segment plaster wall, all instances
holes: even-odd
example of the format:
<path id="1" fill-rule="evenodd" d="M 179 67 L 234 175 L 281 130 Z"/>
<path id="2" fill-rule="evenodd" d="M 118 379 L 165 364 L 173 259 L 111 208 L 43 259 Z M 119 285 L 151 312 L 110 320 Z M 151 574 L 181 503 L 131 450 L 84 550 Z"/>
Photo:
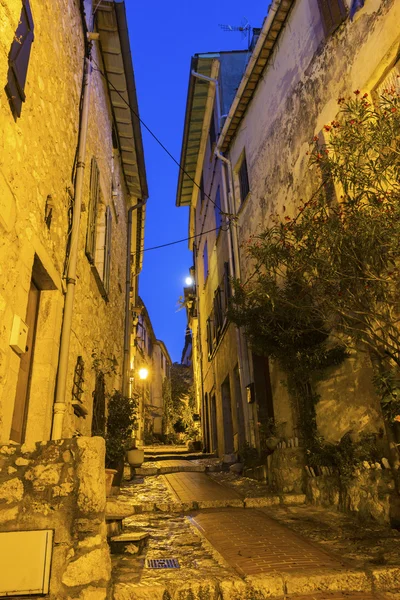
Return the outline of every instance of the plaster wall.
<path id="1" fill-rule="evenodd" d="M 74 161 L 78 140 L 79 110 L 83 69 L 84 43 L 78 0 L 55 0 L 47 3 L 31 0 L 35 39 L 32 45 L 21 117 L 14 121 L 3 86 L 0 92 L 0 192 L 0 440 L 8 442 L 20 359 L 8 345 L 14 314 L 25 320 L 28 294 L 35 254 L 48 277 L 47 285 L 41 293 L 26 434 L 27 441 L 49 440 L 65 286 L 63 276 L 69 225 L 68 218 L 72 202 Z M 127 197 L 118 154 L 112 147 L 112 121 L 109 101 L 104 79 L 95 69 L 92 74 L 89 126 L 84 176 L 83 209 L 81 217 L 76 289 L 67 384 L 67 412 L 65 416 L 63 436 L 68 437 L 76 431 L 90 436 L 92 402 L 95 374 L 93 367 L 93 353 L 107 373 L 106 382 L 108 390 L 119 387 L 122 372 L 123 356 Z M 102 202 L 110 206 L 112 213 L 112 237 L 110 289 L 107 303 L 103 298 L 85 253 L 85 245 L 89 203 L 90 163 L 94 155 L 97 160 L 100 172 Z M 18 23 L 21 7 L 20 0 L 2 0 L 0 15 L 0 80 L 7 81 L 8 55 Z M 82 356 L 85 364 L 82 402 L 90 414 L 85 418 L 76 417 L 70 404 L 73 381 L 73 374 L 78 355 Z M 47 196 L 52 198 L 53 209 L 50 229 L 44 222 Z M 102 69 L 101 55 L 95 42 L 92 57 Z M 113 175 L 116 194 L 111 197 L 111 184 Z"/>
<path id="2" fill-rule="evenodd" d="M 353 22 L 348 19 L 327 39 L 324 34 L 317 0 L 297 0 L 276 45 L 275 50 L 260 80 L 258 87 L 228 152 L 234 169 L 238 169 L 244 149 L 246 153 L 250 187 L 250 193 L 243 205 L 239 207 L 239 181 L 235 172 L 235 190 L 239 237 L 242 244 L 269 225 L 271 213 L 294 216 L 299 200 L 309 198 L 315 186 L 307 166 L 307 151 L 313 136 L 319 134 L 325 123 L 335 118 L 338 110 L 337 98 L 351 94 L 357 88 L 369 93 L 395 61 L 399 47 L 400 3 L 392 0 L 367 0 Z M 350 426 L 372 427 L 377 417 L 376 402 L 370 378 L 370 368 L 365 359 L 354 357 L 320 384 L 321 401 L 317 409 L 318 428 L 331 441 L 339 439 Z M 289 415 L 287 393 L 279 383 L 280 375 L 273 366 L 271 376 L 274 389 L 274 402 L 286 421 Z M 242 278 L 246 279 L 253 270 L 243 249 L 241 255 Z M 292 411 L 292 426 L 296 428 L 295 415 Z M 297 435 L 295 430 L 286 435 Z"/>

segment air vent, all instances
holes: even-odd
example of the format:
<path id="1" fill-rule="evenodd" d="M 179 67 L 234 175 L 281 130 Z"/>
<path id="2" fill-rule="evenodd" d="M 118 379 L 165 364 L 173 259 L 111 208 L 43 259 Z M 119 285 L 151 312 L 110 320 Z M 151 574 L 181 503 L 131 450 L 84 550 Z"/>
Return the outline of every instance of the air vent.
<path id="1" fill-rule="evenodd" d="M 172 569 L 181 568 L 177 559 L 170 559 L 166 558 L 168 559 L 148 559 L 146 560 L 146 564 L 147 568 L 158 569 Z"/>

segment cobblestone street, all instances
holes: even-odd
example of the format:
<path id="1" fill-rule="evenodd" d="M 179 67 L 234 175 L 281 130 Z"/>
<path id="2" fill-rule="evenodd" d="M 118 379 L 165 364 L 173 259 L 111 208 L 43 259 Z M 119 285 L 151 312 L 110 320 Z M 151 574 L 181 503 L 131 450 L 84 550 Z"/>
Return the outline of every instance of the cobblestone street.
<path id="1" fill-rule="evenodd" d="M 400 600 L 400 534 L 396 531 L 372 524 L 361 526 L 350 517 L 336 512 L 305 505 L 302 495 L 273 496 L 264 485 L 229 473 L 174 472 L 156 476 L 145 476 L 140 483 L 126 482 L 117 498 L 108 500 L 108 513 L 128 515 L 123 522 L 124 532 L 144 533 L 149 536 L 143 555 L 132 549 L 113 556 L 114 600 L 260 600 L 264 598 L 303 600 Z M 179 568 L 155 569 L 149 567 L 148 559 L 177 559 Z M 184 459 L 163 461 L 164 467 L 171 469 L 185 468 Z"/>

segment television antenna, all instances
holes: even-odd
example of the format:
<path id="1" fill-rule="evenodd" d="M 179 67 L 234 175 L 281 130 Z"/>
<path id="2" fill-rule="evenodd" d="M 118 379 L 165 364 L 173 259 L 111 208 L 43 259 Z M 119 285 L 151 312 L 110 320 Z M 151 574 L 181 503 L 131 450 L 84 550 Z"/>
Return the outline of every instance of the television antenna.
<path id="1" fill-rule="evenodd" d="M 248 18 L 243 17 L 241 24 L 242 25 L 219 24 L 219 26 L 223 31 L 228 32 L 241 32 L 242 35 L 242 39 L 245 39 L 247 36 L 248 43 L 248 47 L 250 47 L 251 36 L 252 28 L 250 24 L 247 19 Z"/>

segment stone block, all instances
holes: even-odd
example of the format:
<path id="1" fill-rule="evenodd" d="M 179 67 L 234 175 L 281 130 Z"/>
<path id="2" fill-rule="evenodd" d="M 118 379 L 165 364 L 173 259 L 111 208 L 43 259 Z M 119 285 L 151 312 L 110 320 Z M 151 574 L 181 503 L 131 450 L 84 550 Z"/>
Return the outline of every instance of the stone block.
<path id="1" fill-rule="evenodd" d="M 221 581 L 219 585 L 221 595 L 223 600 L 243 600 L 248 598 L 247 593 L 248 587 L 244 581 L 238 578 L 234 578 Z"/>
<path id="2" fill-rule="evenodd" d="M 111 562 L 108 547 L 103 547 L 89 552 L 70 562 L 67 567 L 62 577 L 62 583 L 68 587 L 72 587 L 90 584 L 97 581 L 102 581 L 109 582 L 111 575 Z"/>
<path id="3" fill-rule="evenodd" d="M 266 497 L 250 498 L 245 498 L 244 502 L 246 508 L 266 507 L 269 506 L 276 505 L 280 504 L 280 496 L 264 496 Z"/>
<path id="4" fill-rule="evenodd" d="M 379 591 L 392 590 L 397 590 L 400 586 L 400 567 L 390 567 L 383 566 L 381 567 L 377 567 L 372 569 L 372 576 L 374 584 L 375 589 Z"/>
<path id="5" fill-rule="evenodd" d="M 285 494 L 281 496 L 281 500 L 282 504 L 287 505 L 298 505 L 305 504 L 306 500 L 306 495 L 304 494 Z"/>
<path id="6" fill-rule="evenodd" d="M 0 525 L 1 525 L 8 522 L 16 520 L 18 515 L 18 506 L 13 507 L 5 509 L 0 509 Z"/>
<path id="7" fill-rule="evenodd" d="M 79 597 L 79 600 L 106 600 L 107 596 L 107 588 L 101 587 L 94 587 L 90 586 L 82 591 Z"/>
<path id="8" fill-rule="evenodd" d="M 16 457 L 15 464 L 17 466 L 28 466 L 32 461 L 28 459 L 22 457 L 18 457 L 17 459 Z"/>
<path id="9" fill-rule="evenodd" d="M 360 592 L 371 591 L 371 582 L 365 571 L 347 569 L 343 570 L 321 568 L 311 574 L 301 570 L 283 574 L 287 594 L 309 594 L 316 591 L 340 591 L 345 592 L 349 591 Z"/>
<path id="10" fill-rule="evenodd" d="M 166 596 L 166 588 L 162 585 L 152 585 L 116 583 L 113 590 L 113 600 L 165 600 Z"/>
<path id="11" fill-rule="evenodd" d="M 78 499 L 78 507 L 81 512 L 88 514 L 101 512 L 105 510 L 106 502 L 105 479 L 105 443 L 103 438 L 97 437 L 90 438 L 82 437 L 77 439 L 77 443 L 79 450 L 79 460 L 77 466 L 77 476 L 79 480 Z"/>
<path id="12" fill-rule="evenodd" d="M 61 464 L 55 464 L 54 463 L 47 465 L 39 464 L 29 469 L 25 474 L 25 479 L 32 482 L 33 487 L 35 491 L 43 491 L 46 486 L 50 486 L 57 485 L 60 479 L 62 466 Z"/>
<path id="13" fill-rule="evenodd" d="M 5 500 L 8 505 L 14 502 L 20 502 L 24 495 L 24 488 L 23 484 L 20 479 L 14 478 L 6 481 L 0 484 L 0 500 Z"/>
<path id="14" fill-rule="evenodd" d="M 267 598 L 282 597 L 284 594 L 284 583 L 281 575 L 277 574 L 273 575 L 262 574 L 258 575 L 252 575 L 245 578 L 246 583 L 251 587 L 248 597 L 255 600 Z"/>

